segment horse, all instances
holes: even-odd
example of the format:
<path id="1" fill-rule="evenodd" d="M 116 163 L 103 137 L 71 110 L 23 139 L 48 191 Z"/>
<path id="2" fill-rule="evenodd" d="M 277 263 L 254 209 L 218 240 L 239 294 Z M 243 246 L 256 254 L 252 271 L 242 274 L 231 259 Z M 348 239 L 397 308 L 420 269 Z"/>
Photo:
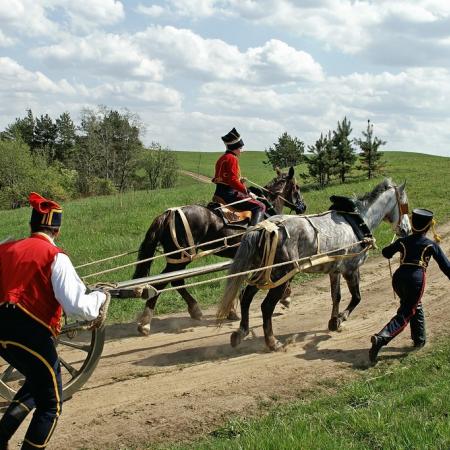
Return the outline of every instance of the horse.
<path id="1" fill-rule="evenodd" d="M 274 216 L 262 222 L 245 233 L 230 269 L 223 296 L 218 306 L 217 317 L 221 322 L 233 305 L 238 293 L 247 277 L 246 272 L 270 265 L 279 265 L 256 273 L 248 280 L 249 284 L 240 293 L 241 319 L 239 329 L 231 334 L 230 343 L 235 348 L 249 333 L 249 309 L 253 298 L 260 288 L 270 289 L 261 305 L 265 343 L 269 350 L 274 351 L 280 350 L 284 347 L 274 336 L 272 326 L 272 314 L 288 282 L 298 271 L 329 274 L 331 289 L 332 309 L 328 327 L 329 331 L 338 331 L 361 300 L 359 285 L 360 281 L 360 267 L 368 257 L 367 251 L 374 239 L 358 237 L 343 211 L 330 210 L 321 214 L 306 216 Z M 397 236 L 403 236 L 411 232 L 407 213 L 408 201 L 404 183 L 399 187 L 389 179 L 385 179 L 370 192 L 361 197 L 345 198 L 355 206 L 369 234 L 384 220 L 391 224 Z M 340 281 L 341 275 L 345 278 L 352 299 L 344 311 L 338 312 L 341 298 Z M 268 253 L 272 256 L 267 261 L 263 256 Z M 276 233 L 278 241 L 274 243 L 273 237 Z"/>
<path id="2" fill-rule="evenodd" d="M 177 213 L 174 213 L 174 209 L 168 210 L 156 217 L 150 226 L 139 248 L 137 265 L 132 279 L 148 277 L 152 261 L 147 258 L 152 258 L 158 245 L 162 246 L 164 253 L 171 253 L 180 250 L 177 255 L 166 256 L 166 265 L 162 273 L 168 273 L 178 270 L 182 270 L 196 257 L 196 248 L 191 248 L 187 251 L 181 249 L 199 245 L 223 238 L 227 238 L 228 245 L 224 245 L 220 251 L 213 250 L 218 244 L 209 244 L 201 247 L 204 252 L 210 250 L 218 256 L 233 259 L 245 228 L 226 225 L 221 217 L 210 208 L 199 205 L 188 205 L 176 209 Z M 277 176 L 264 187 L 264 193 L 271 206 L 266 212 L 274 214 L 281 214 L 285 203 L 298 214 L 304 213 L 306 206 L 294 176 L 294 169 L 292 166 L 286 175 L 277 168 L 276 172 Z M 201 320 L 202 312 L 197 302 L 184 287 L 184 279 L 171 281 L 172 286 L 181 288 L 177 290 L 187 304 L 191 318 Z M 150 324 L 159 295 L 147 300 L 146 304 L 142 313 L 138 318 L 138 331 L 143 335 L 148 335 L 150 331 Z M 163 289 L 168 283 L 158 283 L 158 289 Z M 236 315 L 230 312 L 230 318 L 239 319 Z M 142 263 L 138 261 L 148 259 Z"/>

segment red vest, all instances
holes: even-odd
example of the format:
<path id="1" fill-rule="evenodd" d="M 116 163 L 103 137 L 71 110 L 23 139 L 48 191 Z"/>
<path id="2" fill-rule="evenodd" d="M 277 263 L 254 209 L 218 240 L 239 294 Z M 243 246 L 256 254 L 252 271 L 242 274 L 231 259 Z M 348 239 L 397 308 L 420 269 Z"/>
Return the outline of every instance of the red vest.
<path id="1" fill-rule="evenodd" d="M 62 307 L 55 298 L 51 281 L 51 267 L 56 255 L 62 251 L 51 243 L 45 236 L 34 233 L 29 238 L 5 243 L 0 245 L 0 303 L 5 302 L 18 305 L 24 312 L 49 329 L 55 335 L 59 333 L 61 326 Z"/>

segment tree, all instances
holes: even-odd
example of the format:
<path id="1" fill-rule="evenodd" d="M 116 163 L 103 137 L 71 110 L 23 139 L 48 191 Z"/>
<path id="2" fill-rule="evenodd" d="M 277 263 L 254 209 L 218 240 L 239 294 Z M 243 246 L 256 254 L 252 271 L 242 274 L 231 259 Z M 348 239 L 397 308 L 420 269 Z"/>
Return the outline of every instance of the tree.
<path id="1" fill-rule="evenodd" d="M 141 161 L 141 165 L 144 169 L 147 175 L 148 181 L 147 185 L 150 190 L 161 188 L 169 188 L 175 186 L 178 175 L 178 162 L 175 154 L 167 148 L 162 148 L 160 144 L 153 142 L 148 150 L 144 151 Z"/>
<path id="2" fill-rule="evenodd" d="M 45 114 L 36 119 L 33 138 L 32 146 L 32 150 L 41 150 L 43 154 L 47 157 L 47 161 L 51 163 L 55 161 L 55 154 L 57 135 L 57 126 L 49 115 Z"/>
<path id="3" fill-rule="evenodd" d="M 76 128 L 68 112 L 64 112 L 57 118 L 55 122 L 57 131 L 55 150 L 55 159 L 62 162 L 66 164 L 73 158 L 73 154 L 76 140 Z"/>
<path id="4" fill-rule="evenodd" d="M 304 158 L 304 143 L 295 137 L 291 137 L 286 131 L 278 138 L 278 142 L 273 144 L 274 146 L 265 151 L 268 161 L 264 161 L 264 164 L 270 164 L 275 169 L 276 167 L 283 168 L 294 166 L 298 165 Z"/>
<path id="5" fill-rule="evenodd" d="M 345 117 L 341 124 L 338 120 L 337 130 L 333 131 L 333 145 L 335 150 L 337 163 L 336 170 L 342 183 L 344 183 L 347 175 L 349 174 L 356 160 L 356 155 L 351 143 L 351 141 L 349 137 L 352 131 L 351 122 Z"/>
<path id="6" fill-rule="evenodd" d="M 70 186 L 70 174 L 66 172 L 59 170 L 59 168 L 48 165 L 45 157 L 38 153 L 31 153 L 28 146 L 21 140 L 17 140 L 7 141 L 0 141 L 0 209 L 6 209 L 18 207 L 28 204 L 28 196 L 30 192 L 37 191 L 46 196 L 57 199 L 64 199 L 68 197 L 68 193 L 65 189 Z"/>
<path id="7" fill-rule="evenodd" d="M 5 131 L 1 132 L 1 140 L 15 140 L 19 139 L 23 141 L 31 148 L 33 144 L 34 136 L 35 120 L 33 115 L 31 109 L 27 109 L 27 116 L 24 118 L 16 118 L 14 122 L 6 127 Z"/>
<path id="8" fill-rule="evenodd" d="M 77 147 L 75 159 L 80 175 L 80 188 L 83 193 L 90 193 L 89 184 L 89 178 L 96 177 L 108 180 L 120 191 L 125 190 L 131 183 L 143 147 L 139 137 L 142 127 L 138 118 L 127 111 L 121 112 L 101 107 L 96 111 L 87 109 L 82 112 L 80 135 L 77 139 Z"/>
<path id="9" fill-rule="evenodd" d="M 381 160 L 383 153 L 378 151 L 379 147 L 385 145 L 386 142 L 373 135 L 373 123 L 372 125 L 368 119 L 367 130 L 362 132 L 364 139 L 355 139 L 355 144 L 359 146 L 361 150 L 360 155 L 359 153 L 361 165 L 357 168 L 365 171 L 367 174 L 369 180 L 375 175 L 380 172 L 385 165 L 386 161 Z"/>
<path id="10" fill-rule="evenodd" d="M 308 146 L 310 153 L 307 159 L 307 163 L 309 175 L 317 181 L 321 187 L 329 184 L 336 162 L 331 132 L 329 132 L 327 136 L 320 135 L 320 137 L 312 147 L 312 145 Z"/>

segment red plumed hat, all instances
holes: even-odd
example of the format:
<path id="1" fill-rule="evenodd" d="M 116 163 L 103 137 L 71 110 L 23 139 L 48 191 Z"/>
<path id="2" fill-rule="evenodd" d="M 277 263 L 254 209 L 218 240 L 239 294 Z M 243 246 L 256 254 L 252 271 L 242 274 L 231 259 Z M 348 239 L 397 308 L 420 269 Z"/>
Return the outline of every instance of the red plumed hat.
<path id="1" fill-rule="evenodd" d="M 30 225 L 37 225 L 43 227 L 60 227 L 62 220 L 62 208 L 56 201 L 49 200 L 34 192 L 29 195 L 30 206 L 33 208 L 30 221 Z"/>

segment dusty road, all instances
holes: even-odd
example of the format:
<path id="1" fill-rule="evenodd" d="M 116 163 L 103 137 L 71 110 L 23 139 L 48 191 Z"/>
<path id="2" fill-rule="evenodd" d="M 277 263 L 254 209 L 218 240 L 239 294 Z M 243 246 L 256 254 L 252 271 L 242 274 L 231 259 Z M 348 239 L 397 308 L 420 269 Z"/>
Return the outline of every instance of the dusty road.
<path id="1" fill-rule="evenodd" d="M 274 321 L 274 332 L 284 341 L 297 334 L 297 341 L 289 345 L 284 353 L 267 353 L 264 348 L 259 309 L 261 296 L 255 299 L 250 322 L 257 336 L 246 340 L 235 350 L 229 346 L 229 335 L 238 323 L 227 323 L 219 329 L 215 327 L 214 310 L 206 311 L 203 322 L 192 321 L 185 312 L 154 318 L 152 332 L 149 337 L 136 337 L 135 324 L 122 324 L 109 327 L 104 352 L 98 367 L 84 388 L 66 403 L 55 434 L 48 449 L 120 449 L 131 443 L 177 441 L 211 431 L 229 417 L 254 413 L 262 402 L 295 398 L 304 390 L 318 388 L 328 378 L 348 379 L 367 366 L 367 353 L 370 335 L 379 330 L 397 309 L 390 283 L 387 260 L 371 257 L 362 270 L 362 302 L 339 333 L 331 333 L 326 329 L 331 309 L 331 303 L 327 276 L 314 280 L 296 288 L 290 311 L 278 307 Z M 427 275 L 427 289 L 423 298 L 430 341 L 447 327 L 450 319 L 449 296 L 449 282 L 433 261 Z M 411 343 L 406 330 L 381 353 L 380 360 L 389 359 L 408 352 Z M 438 229 L 445 238 L 441 246 L 450 254 L 450 223 Z M 21 427 L 12 449 L 22 439 L 25 427 Z M 343 284 L 343 303 L 348 302 L 348 292 Z"/>

